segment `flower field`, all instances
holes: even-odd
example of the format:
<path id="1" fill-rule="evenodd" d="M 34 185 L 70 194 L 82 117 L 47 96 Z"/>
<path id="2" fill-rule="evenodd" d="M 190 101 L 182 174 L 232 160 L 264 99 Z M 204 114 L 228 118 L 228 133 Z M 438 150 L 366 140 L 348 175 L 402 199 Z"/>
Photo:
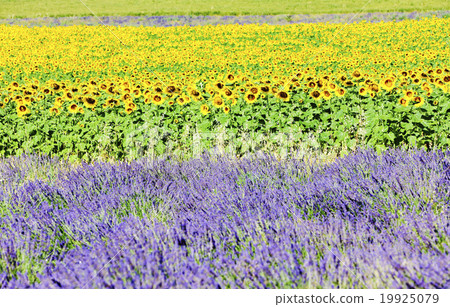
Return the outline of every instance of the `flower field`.
<path id="1" fill-rule="evenodd" d="M 281 162 L 269 157 L 237 160 L 208 156 L 185 162 L 140 159 L 132 162 L 85 164 L 77 167 L 60 160 L 36 156 L 4 159 L 0 165 L 0 176 L 6 179 L 0 186 L 0 288 L 332 288 L 450 288 L 450 214 L 448 205 L 450 198 L 450 152 L 403 151 L 390 149 L 381 155 L 372 150 L 360 151 L 328 165 L 312 164 L 292 159 Z"/>
<path id="2" fill-rule="evenodd" d="M 238 157 L 245 151 L 243 137 L 244 133 L 258 134 L 268 149 L 278 146 L 272 135 L 288 135 L 288 148 L 294 150 L 307 140 L 313 138 L 319 147 L 340 150 L 354 149 L 358 146 L 370 146 L 381 150 L 390 147 L 446 147 L 450 142 L 447 132 L 450 128 L 448 121 L 450 89 L 450 45 L 446 30 L 450 25 L 450 18 L 426 18 L 399 22 L 357 23 L 348 25 L 319 23 L 278 26 L 260 25 L 235 25 L 161 28 L 157 27 L 36 27 L 0 26 L 0 38 L 4 47 L 0 52 L 0 139 L 7 140 L 0 145 L 0 156 L 19 155 L 24 152 L 35 152 L 68 158 L 72 161 L 101 158 L 122 159 L 129 157 L 129 142 L 142 138 L 141 148 L 154 146 L 156 154 L 185 152 L 191 148 L 195 133 L 203 134 L 225 131 L 224 144 L 233 143 Z M 154 140 L 153 144 L 148 144 L 150 129 Z M 207 147 L 211 140 L 201 139 Z"/>
<path id="3" fill-rule="evenodd" d="M 200 16 L 133 16 L 0 19 L 0 288 L 420 288 L 450 288 L 450 66 L 449 11 L 430 12 L 368 13 L 348 20 L 347 15 Z M 334 11 L 348 13 L 346 5 L 333 7 Z M 211 0 L 201 4 L 208 10 Z"/>

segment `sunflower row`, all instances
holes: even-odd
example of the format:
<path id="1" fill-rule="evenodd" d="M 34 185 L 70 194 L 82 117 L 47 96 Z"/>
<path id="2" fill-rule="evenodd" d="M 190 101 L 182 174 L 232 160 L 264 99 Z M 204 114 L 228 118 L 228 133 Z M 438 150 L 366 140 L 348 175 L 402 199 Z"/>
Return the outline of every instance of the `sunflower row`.
<path id="1" fill-rule="evenodd" d="M 293 93 L 301 91 L 306 92 L 314 100 L 328 100 L 334 97 L 344 97 L 348 91 L 356 89 L 361 98 L 367 97 L 374 98 L 381 95 L 401 94 L 397 102 L 404 106 L 414 103 L 416 107 L 421 107 L 433 92 L 443 94 L 450 92 L 450 69 L 445 67 L 435 69 L 403 71 L 383 77 L 376 81 L 356 70 L 349 75 L 341 75 L 337 77 L 324 76 L 319 78 L 315 78 L 309 75 L 307 71 L 298 72 L 295 76 L 287 80 L 264 80 L 250 82 L 248 77 L 241 75 L 228 74 L 221 80 L 200 80 L 193 86 L 184 87 L 180 84 L 164 84 L 158 80 L 147 80 L 141 83 L 136 83 L 123 80 L 96 80 L 92 79 L 85 83 L 80 80 L 64 82 L 50 80 L 41 85 L 39 81 L 35 79 L 24 85 L 20 85 L 15 81 L 11 82 L 3 93 L 0 108 L 5 108 L 9 102 L 15 103 L 18 116 L 22 117 L 30 113 L 30 105 L 45 106 L 47 101 L 54 101 L 53 105 L 48 108 L 49 112 L 59 115 L 65 107 L 69 113 L 84 113 L 84 108 L 94 110 L 99 104 L 104 110 L 121 106 L 126 114 L 130 114 L 138 107 L 139 103 L 170 106 L 177 104 L 182 106 L 194 102 L 199 104 L 201 113 L 205 115 L 210 112 L 210 105 L 218 108 L 222 108 L 225 113 L 229 113 L 231 107 L 240 101 L 251 104 L 258 100 L 274 97 L 283 102 L 301 103 L 301 98 L 296 101 L 291 100 Z"/>

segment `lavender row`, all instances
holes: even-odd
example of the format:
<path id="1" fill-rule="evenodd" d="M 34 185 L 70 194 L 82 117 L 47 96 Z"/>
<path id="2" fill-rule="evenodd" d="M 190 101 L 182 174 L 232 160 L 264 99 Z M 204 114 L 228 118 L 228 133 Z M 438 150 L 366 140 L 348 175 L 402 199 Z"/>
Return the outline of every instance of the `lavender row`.
<path id="1" fill-rule="evenodd" d="M 417 20 L 435 16 L 439 18 L 450 16 L 450 11 L 433 11 L 431 12 L 400 12 L 378 13 L 344 14 L 331 14 L 309 15 L 305 14 L 285 15 L 255 15 L 233 16 L 104 16 L 97 18 L 93 16 L 77 17 L 49 17 L 17 19 L 13 18 L 7 19 L 0 19 L 0 24 L 32 26 L 60 26 L 83 25 L 99 25 L 101 24 L 115 26 L 152 26 L 161 27 L 182 26 L 186 25 L 191 26 L 209 25 L 230 24 L 257 24 L 282 25 L 304 23 L 330 22 L 331 23 L 351 23 L 364 21 L 373 22 L 413 19 Z"/>
<path id="2" fill-rule="evenodd" d="M 381 155 L 366 149 L 326 165 L 292 159 L 278 161 L 268 156 L 235 160 L 207 155 L 199 159 L 183 162 L 166 160 L 71 165 L 59 160 L 36 156 L 5 159 L 0 164 L 0 288 L 330 288 L 450 288 L 450 152 L 436 152 L 389 150 Z"/>

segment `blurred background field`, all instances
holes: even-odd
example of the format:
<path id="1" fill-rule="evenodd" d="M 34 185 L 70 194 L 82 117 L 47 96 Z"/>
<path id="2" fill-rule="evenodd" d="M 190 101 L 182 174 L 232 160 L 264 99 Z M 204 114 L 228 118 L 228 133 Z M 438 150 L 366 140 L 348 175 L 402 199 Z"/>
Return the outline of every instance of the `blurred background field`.
<path id="1" fill-rule="evenodd" d="M 363 22 L 368 22 L 372 23 L 393 21 L 400 22 L 404 20 L 420 20 L 426 18 L 450 18 L 450 10 L 438 10 L 440 11 L 410 12 L 368 12 L 352 13 L 330 14 L 290 14 L 268 15 L 179 15 L 157 16 L 87 16 L 46 17 L 24 18 L 14 18 L 0 19 L 0 24 L 13 25 L 21 25 L 29 27 L 44 27 L 83 25 L 92 26 L 98 25 L 117 26 L 138 26 L 159 27 L 190 26 L 221 25 L 229 25 L 233 24 L 237 25 L 256 24 L 279 25 L 300 24 L 323 23 L 335 23 L 348 24 Z"/>
<path id="2" fill-rule="evenodd" d="M 83 0 L 83 3 L 78 0 L 65 1 L 61 0 L 45 0 L 41 1 L 25 0 L 2 0 L 0 7 L 0 18 L 25 18 L 55 16 L 82 16 L 91 15 L 90 11 L 82 4 L 84 3 L 96 14 L 100 16 L 115 15 L 125 16 L 130 15 L 266 15 L 289 14 L 326 14 L 368 12 L 396 12 L 419 11 L 450 10 L 450 1 L 434 0 L 393 0 L 365 1 L 347 0 L 335 1 L 331 0 L 303 1 L 275 0 L 221 1 L 217 0 L 193 1 L 171 0 L 167 1 L 123 0 Z"/>

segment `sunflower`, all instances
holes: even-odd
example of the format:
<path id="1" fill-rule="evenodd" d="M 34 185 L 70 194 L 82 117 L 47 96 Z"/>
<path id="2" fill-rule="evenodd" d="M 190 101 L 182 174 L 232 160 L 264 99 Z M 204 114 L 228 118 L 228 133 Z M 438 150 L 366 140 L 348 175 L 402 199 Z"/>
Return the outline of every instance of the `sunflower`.
<path id="1" fill-rule="evenodd" d="M 68 111 L 73 114 L 77 113 L 78 112 L 78 108 L 77 104 L 73 103 L 72 104 L 68 106 Z"/>
<path id="2" fill-rule="evenodd" d="M 185 100 L 183 96 L 179 96 L 181 97 L 177 97 L 176 101 L 179 105 L 183 106 L 185 104 Z"/>
<path id="3" fill-rule="evenodd" d="M 112 107 L 116 106 L 116 105 L 118 101 L 116 99 L 110 98 L 106 100 L 106 104 L 110 105 L 108 106 L 110 107 Z"/>
<path id="4" fill-rule="evenodd" d="M 257 96 L 259 93 L 259 88 L 256 86 L 252 86 L 251 88 L 250 86 L 249 92 L 250 92 L 255 95 Z"/>
<path id="5" fill-rule="evenodd" d="M 137 108 L 136 104 L 135 104 L 132 102 L 127 102 L 125 105 L 125 109 L 132 109 L 133 111 Z"/>
<path id="6" fill-rule="evenodd" d="M 53 115 L 59 115 L 60 113 L 60 112 L 59 108 L 55 107 L 53 107 L 49 109 L 49 112 Z"/>
<path id="7" fill-rule="evenodd" d="M 315 90 L 314 91 L 310 93 L 310 96 L 314 98 L 315 100 L 319 100 L 321 97 L 321 93 L 319 91 Z"/>
<path id="8" fill-rule="evenodd" d="M 61 107 L 62 106 L 64 102 L 63 97 L 57 97 L 55 100 L 55 106 Z"/>
<path id="9" fill-rule="evenodd" d="M 78 113 L 83 114 L 84 114 L 84 110 L 83 107 L 79 107 L 78 109 Z"/>
<path id="10" fill-rule="evenodd" d="M 433 91 L 431 87 L 427 86 L 423 86 L 422 88 L 425 92 L 426 91 L 427 96 L 430 96 L 431 95 Z"/>
<path id="11" fill-rule="evenodd" d="M 246 89 L 243 87 L 238 87 L 237 90 L 238 91 L 241 93 L 245 93 Z"/>
<path id="12" fill-rule="evenodd" d="M 186 104 L 190 102 L 191 100 L 188 96 L 184 95 L 181 95 L 181 96 L 177 98 L 177 103 L 181 106 Z"/>
<path id="13" fill-rule="evenodd" d="M 234 75 L 232 74 L 228 74 L 226 77 L 226 78 L 229 82 L 233 82 L 235 79 Z"/>
<path id="14" fill-rule="evenodd" d="M 170 85 L 164 88 L 164 93 L 167 94 L 174 94 L 176 90 L 176 87 L 174 85 Z"/>
<path id="15" fill-rule="evenodd" d="M 234 94 L 233 93 L 229 88 L 224 88 L 223 93 L 225 96 L 230 97 Z"/>
<path id="16" fill-rule="evenodd" d="M 62 88 L 61 87 L 57 82 L 53 82 L 50 84 L 50 88 L 51 87 L 53 91 L 58 91 Z"/>
<path id="17" fill-rule="evenodd" d="M 411 100 L 414 96 L 414 92 L 411 90 L 408 90 L 404 91 L 405 98 L 408 100 Z"/>
<path id="18" fill-rule="evenodd" d="M 289 101 L 290 97 L 290 95 L 285 91 L 281 91 L 279 92 L 278 92 L 276 96 L 282 100 L 285 101 Z"/>
<path id="19" fill-rule="evenodd" d="M 371 83 L 368 88 L 369 90 L 369 91 L 377 93 L 379 90 L 379 86 L 377 84 Z"/>
<path id="20" fill-rule="evenodd" d="M 322 93 L 322 97 L 326 100 L 328 100 L 332 98 L 332 95 L 328 90 L 324 90 Z"/>
<path id="21" fill-rule="evenodd" d="M 132 92 L 135 98 L 139 98 L 140 97 L 142 93 L 141 93 L 140 89 L 134 89 Z"/>
<path id="22" fill-rule="evenodd" d="M 425 102 L 423 98 L 424 97 L 418 96 L 417 96 L 413 98 L 413 101 L 417 103 L 413 106 L 416 107 L 421 107 Z"/>
<path id="23" fill-rule="evenodd" d="M 380 86 L 385 89 L 385 90 L 390 91 L 395 87 L 395 81 L 391 78 L 386 78 L 382 80 Z"/>
<path id="24" fill-rule="evenodd" d="M 72 92 L 68 91 L 64 93 L 64 97 L 65 99 L 70 101 L 71 100 L 73 99 L 73 95 Z"/>
<path id="25" fill-rule="evenodd" d="M 399 104 L 401 104 L 401 105 L 406 107 L 407 105 L 408 107 L 409 101 L 410 100 L 405 97 L 401 97 L 400 99 L 399 97 Z"/>
<path id="26" fill-rule="evenodd" d="M 307 83 L 307 86 L 310 88 L 315 88 L 316 87 L 316 83 L 312 81 L 311 81 Z"/>
<path id="27" fill-rule="evenodd" d="M 156 92 L 159 93 L 163 93 L 164 90 L 159 86 L 156 86 L 152 89 Z"/>
<path id="28" fill-rule="evenodd" d="M 225 106 L 223 109 L 224 113 L 228 114 L 230 110 L 230 107 L 229 106 Z"/>
<path id="29" fill-rule="evenodd" d="M 205 104 L 203 104 L 200 109 L 200 110 L 203 115 L 207 115 L 209 112 L 209 107 Z"/>
<path id="30" fill-rule="evenodd" d="M 22 104 L 17 106 L 17 115 L 20 117 L 22 117 L 30 112 L 30 110 L 24 105 Z"/>
<path id="31" fill-rule="evenodd" d="M 359 95 L 364 96 L 368 95 L 367 94 L 367 89 L 365 87 L 361 87 L 359 90 Z"/>
<path id="32" fill-rule="evenodd" d="M 183 101 L 183 104 L 189 104 L 187 103 L 191 102 L 191 98 L 188 96 L 184 94 L 180 97 Z"/>
<path id="33" fill-rule="evenodd" d="M 354 84 L 351 80 L 347 80 L 341 84 L 343 84 L 343 86 L 348 87 L 350 87 L 354 85 Z"/>
<path id="34" fill-rule="evenodd" d="M 89 97 L 83 97 L 82 99 L 83 103 L 86 108 L 91 108 L 89 109 L 95 108 L 95 107 L 97 104 L 97 100 L 95 98 Z"/>
<path id="35" fill-rule="evenodd" d="M 224 106 L 224 102 L 222 98 L 218 95 L 216 95 L 215 97 L 214 95 L 213 101 L 213 105 L 217 108 L 222 108 Z"/>
<path id="36" fill-rule="evenodd" d="M 116 91 L 113 86 L 109 86 L 111 87 L 108 87 L 107 92 L 110 94 L 116 94 Z"/>
<path id="37" fill-rule="evenodd" d="M 152 97 L 152 103 L 156 105 L 160 105 L 164 103 L 164 99 L 161 95 L 157 94 Z"/>
<path id="38" fill-rule="evenodd" d="M 214 85 L 214 86 L 217 90 L 221 90 L 224 86 L 225 85 L 221 82 L 216 82 Z"/>
<path id="39" fill-rule="evenodd" d="M 352 74 L 353 80 L 358 80 L 362 77 L 361 73 L 357 70 L 355 70 Z"/>
<path id="40" fill-rule="evenodd" d="M 128 93 L 124 93 L 126 94 L 122 95 L 122 100 L 124 101 L 131 100 L 131 95 Z"/>
<path id="41" fill-rule="evenodd" d="M 264 85 L 260 87 L 260 89 L 262 93 L 269 93 L 270 89 L 267 85 Z"/>
<path id="42" fill-rule="evenodd" d="M 24 96 L 23 100 L 25 104 L 30 105 L 34 100 L 34 98 L 29 96 Z"/>
<path id="43" fill-rule="evenodd" d="M 340 97 L 344 96 L 346 92 L 345 89 L 341 88 L 340 88 L 336 90 L 336 95 Z"/>
<path id="44" fill-rule="evenodd" d="M 128 115 L 132 113 L 134 110 L 133 109 L 129 107 L 125 107 L 125 111 Z"/>
<path id="45" fill-rule="evenodd" d="M 195 100 L 199 100 L 198 99 L 200 96 L 200 91 L 199 93 L 196 89 L 192 89 L 189 91 L 189 95 L 191 95 Z"/>
<path id="46" fill-rule="evenodd" d="M 244 96 L 244 100 L 248 103 L 251 104 L 255 102 L 257 97 L 252 93 L 251 92 L 247 92 Z"/>

